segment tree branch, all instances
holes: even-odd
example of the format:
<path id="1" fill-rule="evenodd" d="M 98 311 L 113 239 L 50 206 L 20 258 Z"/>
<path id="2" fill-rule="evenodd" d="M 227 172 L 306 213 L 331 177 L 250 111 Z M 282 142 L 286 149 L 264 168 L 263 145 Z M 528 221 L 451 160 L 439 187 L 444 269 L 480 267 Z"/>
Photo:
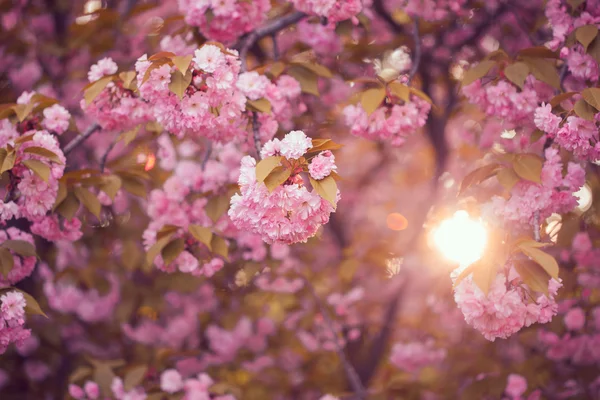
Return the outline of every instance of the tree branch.
<path id="1" fill-rule="evenodd" d="M 102 129 L 98 123 L 94 123 L 82 134 L 76 137 L 64 147 L 63 151 L 64 155 L 66 155 L 79 145 L 89 138 L 92 134 Z"/>
<path id="2" fill-rule="evenodd" d="M 261 144 L 259 130 L 258 117 L 256 112 L 252 112 L 252 120 L 253 136 L 254 144 L 257 154 L 257 159 L 260 160 L 261 158 Z"/>
<path id="3" fill-rule="evenodd" d="M 419 33 L 419 23 L 417 18 L 415 17 L 412 34 L 414 43 L 414 54 L 413 63 L 411 69 L 409 73 L 409 82 L 417 72 L 420 65 L 422 51 L 421 49 L 421 45 Z"/>
<path id="4" fill-rule="evenodd" d="M 313 286 L 307 278 L 305 282 L 313 297 L 324 319 L 328 329 L 332 335 L 336 351 L 344 367 L 347 378 L 354 392 L 359 400 L 366 400 L 366 390 L 362 383 L 360 378 L 353 366 L 350 363 L 339 343 L 337 334 L 334 329 L 333 323 L 324 305 L 318 296 Z"/>
<path id="5" fill-rule="evenodd" d="M 254 44 L 264 37 L 269 35 L 273 35 L 279 31 L 284 29 L 289 26 L 302 20 L 307 14 L 298 11 L 274 20 L 260 28 L 259 28 L 245 36 L 235 47 L 235 48 L 239 49 L 240 54 L 240 58 L 242 62 L 242 71 L 247 71 L 247 54 Z"/>
<path id="6" fill-rule="evenodd" d="M 390 27 L 394 31 L 399 34 L 405 33 L 403 27 L 397 23 L 391 16 L 385 8 L 382 0 L 374 0 L 372 7 L 376 14 L 386 22 Z"/>

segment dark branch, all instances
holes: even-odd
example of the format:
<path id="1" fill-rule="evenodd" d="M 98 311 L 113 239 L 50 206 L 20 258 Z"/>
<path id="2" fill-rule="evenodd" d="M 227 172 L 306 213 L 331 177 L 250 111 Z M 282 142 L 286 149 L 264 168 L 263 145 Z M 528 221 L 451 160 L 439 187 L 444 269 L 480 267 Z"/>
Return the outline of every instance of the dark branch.
<path id="1" fill-rule="evenodd" d="M 257 154 L 257 159 L 260 160 L 261 158 L 261 144 L 259 130 L 258 117 L 256 112 L 253 112 L 252 116 L 253 138 L 255 147 Z"/>
<path id="2" fill-rule="evenodd" d="M 305 278 L 305 282 L 313 297 L 318 307 L 332 336 L 336 351 L 345 369 L 346 375 L 353 390 L 359 400 L 367 400 L 366 391 L 359 376 L 354 368 L 350 363 L 339 343 L 337 334 L 334 329 L 333 322 L 311 283 Z"/>
<path id="3" fill-rule="evenodd" d="M 89 127 L 84 133 L 80 135 L 75 138 L 64 147 L 63 152 L 66 155 L 79 145 L 89 138 L 92 134 L 102 129 L 99 124 L 95 123 Z"/>
<path id="4" fill-rule="evenodd" d="M 396 22 L 391 16 L 389 12 L 384 8 L 383 0 L 374 0 L 372 5 L 373 9 L 377 14 L 381 18 L 389 25 L 391 29 L 400 34 L 404 33 L 403 27 Z"/>
<path id="5" fill-rule="evenodd" d="M 412 35 L 414 43 L 414 52 L 413 63 L 411 69 L 409 73 L 409 82 L 417 72 L 420 65 L 422 51 L 421 48 L 421 43 L 419 33 L 419 24 L 418 19 L 415 18 L 414 22 Z"/>
<path id="6" fill-rule="evenodd" d="M 272 35 L 301 20 L 307 15 L 301 12 L 294 12 L 272 21 L 250 33 L 241 40 L 235 47 L 235 48 L 239 49 L 240 54 L 240 58 L 242 61 L 242 70 L 247 71 L 247 63 L 246 61 L 249 50 L 261 39 L 267 36 Z"/>

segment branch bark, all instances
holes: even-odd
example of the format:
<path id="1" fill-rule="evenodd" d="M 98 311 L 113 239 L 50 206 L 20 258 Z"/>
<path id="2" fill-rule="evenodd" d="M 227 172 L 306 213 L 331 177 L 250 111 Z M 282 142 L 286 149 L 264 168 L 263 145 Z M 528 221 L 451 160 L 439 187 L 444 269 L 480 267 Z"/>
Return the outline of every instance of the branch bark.
<path id="1" fill-rule="evenodd" d="M 93 134 L 101 129 L 100 124 L 94 123 L 82 134 L 76 137 L 64 147 L 63 152 L 65 156 L 82 143 L 86 140 Z"/>

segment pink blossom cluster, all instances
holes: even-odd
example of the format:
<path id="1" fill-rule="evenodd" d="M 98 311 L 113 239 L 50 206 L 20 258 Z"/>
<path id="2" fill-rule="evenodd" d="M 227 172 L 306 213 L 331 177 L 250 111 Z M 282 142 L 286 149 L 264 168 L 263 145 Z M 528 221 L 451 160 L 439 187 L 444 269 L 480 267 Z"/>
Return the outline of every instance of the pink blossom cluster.
<path id="1" fill-rule="evenodd" d="M 135 66 L 137 73 L 138 85 L 142 99 L 151 104 L 151 114 L 166 130 L 180 138 L 188 135 L 192 137 L 206 137 L 212 140 L 223 143 L 245 137 L 247 121 L 244 114 L 246 98 L 236 85 L 240 68 L 240 61 L 236 51 L 232 50 L 223 51 L 215 45 L 206 44 L 196 51 L 191 65 L 187 71 L 192 73 L 192 78 L 181 100 L 168 88 L 172 78 L 171 74 L 178 70 L 167 63 L 150 71 L 148 81 L 143 80 L 152 63 L 145 55 L 138 59 Z"/>
<path id="2" fill-rule="evenodd" d="M 265 20 L 268 12 L 271 8 L 271 2 L 268 0 L 255 0 L 251 1 L 239 0 L 178 0 L 179 10 L 185 17 L 185 22 L 189 25 L 197 27 L 203 35 L 210 40 L 219 41 L 228 44 L 233 44 L 240 36 L 253 30 L 262 24 Z"/>
<path id="3" fill-rule="evenodd" d="M 531 121 L 532 115 L 540 100 L 540 96 L 543 96 L 547 90 L 539 90 L 539 83 L 530 75 L 526 80 L 526 84 L 522 90 L 518 90 L 516 86 L 504 80 L 498 81 L 495 85 L 490 83 L 484 85 L 480 79 L 462 88 L 462 92 L 467 98 L 470 103 L 477 105 L 489 116 L 493 116 L 501 119 L 509 123 L 520 124 Z"/>
<path id="4" fill-rule="evenodd" d="M 551 278 L 549 282 L 549 295 L 539 294 L 534 298 L 535 293 L 528 289 L 513 266 L 509 263 L 496 276 L 491 284 L 487 295 L 479 288 L 470 275 L 461 280 L 455 288 L 454 298 L 467 323 L 482 333 L 486 339 L 493 341 L 497 338 L 507 338 L 521 329 L 536 323 L 548 323 L 559 309 L 554 299 L 558 290 L 563 284 Z M 453 280 L 458 275 L 460 268 L 453 272 Z"/>
<path id="5" fill-rule="evenodd" d="M 346 20 L 354 17 L 361 12 L 363 5 L 361 0 L 290 0 L 298 10 L 313 15 L 317 15 L 322 17 L 326 17 L 328 21 L 333 23 Z"/>
<path id="6" fill-rule="evenodd" d="M 545 158 L 541 175 L 541 184 L 523 180 L 519 181 L 511 190 L 511 196 L 508 200 L 499 196 L 493 196 L 491 203 L 491 208 L 494 215 L 514 224 L 528 229 L 532 224 L 537 212 L 541 222 L 553 213 L 565 213 L 573 210 L 577 205 L 577 197 L 573 195 L 585 184 L 585 170 L 578 164 L 570 162 L 567 167 L 567 173 L 563 176 L 563 165 L 558 151 L 554 146 L 545 150 Z"/>
<path id="7" fill-rule="evenodd" d="M 332 57 L 338 54 L 342 51 L 342 41 L 335 31 L 335 26 L 328 25 L 324 25 L 320 23 L 312 23 L 306 20 L 302 20 L 297 26 L 297 35 L 299 40 L 312 48 L 315 52 L 317 54 L 323 57 Z"/>
<path id="8" fill-rule="evenodd" d="M 549 138 L 553 139 L 555 143 L 571 152 L 580 159 L 594 161 L 600 159 L 600 146 L 598 129 L 597 124 L 600 120 L 600 113 L 597 113 L 593 122 L 573 115 L 566 118 L 564 122 L 560 117 L 552 113 L 552 108 L 550 104 L 543 104 L 535 109 L 535 125 L 541 130 L 547 133 Z"/>
<path id="9" fill-rule="evenodd" d="M 147 212 L 152 221 L 143 235 L 145 249 L 149 249 L 156 241 L 158 232 L 167 225 L 175 226 L 179 228 L 174 234 L 173 239 L 185 236 L 190 225 L 198 225 L 214 229 L 222 236 L 237 237 L 237 231 L 226 216 L 213 223 L 205 210 L 209 198 L 195 195 L 211 192 L 216 196 L 225 193 L 230 185 L 237 181 L 239 175 L 238 166 L 242 155 L 233 144 L 223 145 L 215 145 L 204 167 L 200 147 L 191 142 L 182 142 L 176 150 L 169 136 L 163 136 L 159 141 L 159 152 L 167 157 L 160 162 L 173 170 L 173 174 L 165 181 L 162 188 L 151 190 L 148 199 Z M 179 271 L 196 275 L 212 276 L 224 266 L 223 258 L 212 255 L 205 246 L 198 243 L 196 256 L 192 254 L 191 249 L 195 245 L 193 240 L 187 248 L 169 265 L 165 265 L 161 254 L 154 260 L 157 267 L 166 272 Z M 242 246 L 240 251 L 245 252 L 253 248 L 255 242 L 249 237 L 246 241 L 247 246 Z"/>
<path id="10" fill-rule="evenodd" d="M 184 379 L 181 373 L 175 369 L 168 369 L 163 372 L 160 377 L 160 389 L 167 393 L 174 394 L 182 391 L 185 393 L 183 399 L 189 400 L 198 399 L 231 400 L 235 400 L 235 396 L 229 395 L 217 396 L 211 397 L 209 389 L 214 383 L 213 379 L 208 375 L 204 373 L 198 374 L 197 377 Z"/>
<path id="11" fill-rule="evenodd" d="M 55 104 L 43 110 L 43 114 L 44 118 L 42 122 L 42 126 L 47 130 L 51 132 L 59 135 L 63 133 L 68 129 L 70 122 L 71 116 L 67 109 L 58 104 Z"/>
<path id="12" fill-rule="evenodd" d="M 22 256 L 11 250 L 9 250 L 13 258 L 14 266 L 6 276 L 0 273 L 0 287 L 12 285 L 31 275 L 35 266 L 37 261 L 35 256 Z M 34 241 L 33 236 L 14 227 L 10 227 L 0 231 L 0 244 L 5 242 L 8 240 L 16 240 L 25 241 L 34 245 Z"/>
<path id="13" fill-rule="evenodd" d="M 558 49 L 565 41 L 567 37 L 572 31 L 581 26 L 590 24 L 600 26 L 600 7 L 594 2 L 587 2 L 585 10 L 579 14 L 575 13 L 573 14 L 569 12 L 569 6 L 567 1 L 559 0 L 549 0 L 546 5 L 545 10 L 545 14 L 552 29 L 553 39 L 545 44 L 550 48 L 554 50 Z"/>
<path id="14" fill-rule="evenodd" d="M 152 116 L 150 106 L 144 101 L 132 90 L 124 87 L 124 83 L 120 78 L 116 78 L 110 82 L 106 86 L 93 100 L 90 104 L 87 104 L 85 99 L 81 100 L 80 106 L 85 113 L 96 120 L 96 121 L 103 129 L 108 131 L 117 130 L 125 131 L 150 120 Z M 116 74 L 118 68 L 116 63 L 111 58 L 105 58 L 92 66 L 88 74 L 89 82 L 95 82 L 102 78 Z"/>
<path id="15" fill-rule="evenodd" d="M 40 275 L 44 281 L 43 290 L 48 302 L 49 307 L 59 312 L 67 314 L 73 314 L 84 321 L 92 323 L 107 320 L 114 317 L 114 310 L 120 299 L 120 284 L 116 276 L 109 274 L 106 278 L 110 286 L 107 294 L 101 294 L 97 288 L 83 289 L 77 283 L 67 279 L 60 279 L 56 282 L 54 274 L 47 265 L 43 264 L 39 267 Z"/>
<path id="16" fill-rule="evenodd" d="M 389 9 L 392 10 L 399 8 L 411 16 L 419 17 L 428 21 L 439 21 L 467 14 L 468 7 L 466 6 L 467 0 L 393 0 L 388 3 L 390 3 Z"/>
<path id="17" fill-rule="evenodd" d="M 416 373 L 424 367 L 441 363 L 446 358 L 446 350 L 442 348 L 436 348 L 433 339 L 423 341 L 418 341 L 403 343 L 395 343 L 391 350 L 390 360 L 393 365 L 402 370 L 409 373 Z"/>
<path id="18" fill-rule="evenodd" d="M 250 318 L 243 316 L 232 330 L 227 330 L 213 324 L 210 325 L 206 328 L 205 335 L 208 341 L 211 352 L 204 356 L 203 361 L 207 365 L 212 365 L 225 363 L 234 361 L 236 356 L 240 350 L 245 349 L 250 350 L 252 353 L 259 354 L 266 350 L 268 343 L 268 338 L 274 335 L 276 331 L 275 323 L 269 318 L 260 318 L 254 324 Z"/>
<path id="19" fill-rule="evenodd" d="M 246 156 L 242 159 L 239 180 L 241 194 L 235 194 L 231 199 L 231 206 L 228 213 L 232 221 L 238 229 L 253 232 L 261 236 L 264 241 L 269 244 L 277 242 L 290 244 L 298 242 L 306 242 L 308 238 L 312 237 L 320 226 L 328 222 L 330 213 L 334 211 L 334 207 L 314 191 L 309 192 L 300 174 L 301 168 L 296 167 L 290 177 L 281 185 L 270 192 L 263 182 L 258 182 L 256 178 L 256 160 L 250 156 Z M 312 141 L 301 131 L 291 131 L 282 140 L 274 139 L 266 143 L 261 151 L 262 157 L 277 156 L 281 155 L 289 162 L 295 162 L 307 152 L 312 146 Z M 332 164 L 334 156 L 321 155 L 326 160 L 319 160 L 317 166 L 312 169 L 318 173 L 318 176 L 329 175 L 334 168 Z M 335 203 L 339 200 L 339 190 Z"/>
<path id="20" fill-rule="evenodd" d="M 100 389 L 97 383 L 92 381 L 86 381 L 83 387 L 73 384 L 69 384 L 68 390 L 70 395 L 77 400 L 96 400 L 100 398 Z"/>
<path id="21" fill-rule="evenodd" d="M 577 276 L 578 283 L 583 287 L 590 288 L 596 288 L 600 287 L 600 278 L 597 272 L 600 265 L 600 249 L 594 246 L 587 232 L 580 232 L 575 235 L 572 244 L 572 258 L 577 264 L 579 272 Z"/>
<path id="22" fill-rule="evenodd" d="M 281 124 L 284 129 L 290 129 L 292 125 L 292 118 L 306 111 L 306 106 L 301 100 L 301 87 L 298 81 L 289 75 L 281 75 L 273 82 L 263 75 L 261 75 L 254 71 L 239 74 L 236 86 L 249 100 L 267 99 L 271 105 L 271 113 L 259 113 L 259 134 L 261 142 L 265 142 L 273 138 Z"/>
<path id="23" fill-rule="evenodd" d="M 5 201 L 0 201 L 0 221 L 7 221 L 13 218 L 26 218 L 32 221 L 37 221 L 44 217 L 54 204 L 58 190 L 58 181 L 63 175 L 66 159 L 55 136 L 44 130 L 26 130 L 20 134 L 18 129 L 7 120 L 2 120 L 0 124 L 0 146 L 6 148 L 10 145 L 15 148 L 16 154 L 14 166 L 10 171 L 10 183 L 6 188 L 7 193 L 3 197 Z M 49 170 L 47 182 L 25 164 L 29 161 L 40 162 Z M 22 94 L 19 100 L 21 104 L 27 104 L 34 92 Z M 55 161 L 45 156 L 35 153 L 49 151 L 57 156 Z M 15 142 L 20 139 L 21 144 Z"/>
<path id="24" fill-rule="evenodd" d="M 343 112 L 346 125 L 351 128 L 351 133 L 356 136 L 362 137 L 371 140 L 379 140 L 388 142 L 393 146 L 401 146 L 406 142 L 407 138 L 413 135 L 421 128 L 425 125 L 431 105 L 417 96 L 411 95 L 409 102 L 402 104 L 382 105 L 369 116 L 360 104 L 354 105 L 349 105 L 344 108 Z"/>
<path id="25" fill-rule="evenodd" d="M 0 298 L 0 354 L 3 354 L 11 343 L 15 343 L 19 348 L 23 345 L 26 339 L 30 337 L 31 331 L 23 328 L 25 321 L 25 311 L 26 301 L 22 293 L 18 291 L 4 291 Z"/>
<path id="26" fill-rule="evenodd" d="M 159 314 L 157 320 L 143 318 L 134 326 L 129 323 L 122 325 L 122 332 L 130 339 L 136 342 L 147 345 L 158 345 L 174 349 L 196 349 L 200 342 L 200 334 L 197 316 L 201 313 L 213 311 L 217 307 L 215 292 L 212 286 L 204 284 L 196 292 L 188 295 L 175 292 L 168 292 L 165 296 L 165 310 Z"/>

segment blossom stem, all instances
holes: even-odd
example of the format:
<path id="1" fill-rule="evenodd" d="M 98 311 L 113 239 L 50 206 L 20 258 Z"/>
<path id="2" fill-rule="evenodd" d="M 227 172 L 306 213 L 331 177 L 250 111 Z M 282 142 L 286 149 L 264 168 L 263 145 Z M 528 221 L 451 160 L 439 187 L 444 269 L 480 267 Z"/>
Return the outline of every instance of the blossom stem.
<path id="1" fill-rule="evenodd" d="M 327 326 L 327 328 L 331 333 L 336 351 L 344 367 L 347 377 L 352 388 L 358 399 L 362 400 L 366 399 L 366 390 L 363 385 L 359 376 L 356 371 L 347 358 L 344 351 L 341 347 L 338 340 L 338 336 L 333 327 L 333 322 L 320 298 L 318 296 L 313 286 L 307 278 L 305 282 L 312 295 Z"/>
<path id="2" fill-rule="evenodd" d="M 258 117 L 256 112 L 253 112 L 252 117 L 252 122 L 253 134 L 254 144 L 256 149 L 257 155 L 257 159 L 261 160 L 261 145 L 260 141 L 259 130 Z"/>
<path id="3" fill-rule="evenodd" d="M 257 29 L 249 34 L 238 43 L 239 44 L 234 47 L 239 49 L 240 54 L 241 66 L 242 71 L 247 71 L 247 54 L 254 44 L 264 37 L 269 35 L 273 35 L 279 31 L 293 24 L 298 22 L 304 18 L 306 14 L 302 12 L 295 12 L 276 19 L 260 28 Z"/>
<path id="4" fill-rule="evenodd" d="M 98 123 L 94 123 L 82 134 L 76 137 L 64 147 L 63 152 L 65 156 L 69 153 L 79 145 L 89 138 L 92 134 L 102 129 Z"/>
<path id="5" fill-rule="evenodd" d="M 409 73 L 409 81 L 412 79 L 418 70 L 421 59 L 422 50 L 421 47 L 421 43 L 419 33 L 419 23 L 417 18 L 415 17 L 412 34 L 414 42 L 414 57 L 413 64 Z"/>
<path id="6" fill-rule="evenodd" d="M 535 241 L 539 242 L 540 240 L 540 215 L 539 211 L 535 211 L 534 213 L 533 224 L 534 224 L 533 229 L 534 237 Z"/>

